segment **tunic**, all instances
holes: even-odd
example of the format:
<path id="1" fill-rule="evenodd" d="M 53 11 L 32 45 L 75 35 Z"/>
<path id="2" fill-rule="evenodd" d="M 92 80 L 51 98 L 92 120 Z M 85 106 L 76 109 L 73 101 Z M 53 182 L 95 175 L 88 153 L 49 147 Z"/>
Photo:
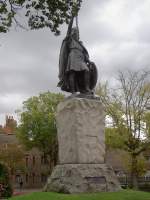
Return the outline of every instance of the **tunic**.
<path id="1" fill-rule="evenodd" d="M 69 70 L 77 71 L 81 71 L 85 70 L 89 71 L 89 70 L 87 66 L 86 61 L 87 60 L 89 56 L 87 51 L 83 45 L 78 41 L 77 41 L 71 37 L 68 45 L 69 49 L 68 61 L 67 63 L 66 72 L 71 71 Z"/>

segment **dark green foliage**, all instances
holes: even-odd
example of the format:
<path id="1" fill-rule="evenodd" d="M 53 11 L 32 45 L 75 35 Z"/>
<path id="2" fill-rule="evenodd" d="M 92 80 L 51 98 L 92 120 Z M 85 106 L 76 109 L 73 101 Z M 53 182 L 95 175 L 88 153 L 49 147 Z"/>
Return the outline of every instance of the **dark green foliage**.
<path id="1" fill-rule="evenodd" d="M 82 0 L 77 0 L 75 4 L 75 0 L 36 0 L 38 1 L 32 0 L 0 0 L 0 32 L 7 32 L 12 25 L 13 22 L 17 23 L 17 26 L 21 24 L 17 21 L 15 16 L 17 15 L 18 11 L 24 13 L 28 20 L 28 24 L 31 29 L 37 29 L 47 27 L 53 32 L 57 35 L 60 33 L 59 28 L 60 25 L 64 23 L 68 23 L 68 21 L 72 15 L 72 12 L 75 16 L 76 14 L 80 8 Z"/>
<path id="2" fill-rule="evenodd" d="M 12 195 L 12 189 L 11 185 L 9 181 L 9 174 L 7 169 L 4 165 L 0 164 L 0 198 L 4 197 L 3 198 L 11 197 Z"/>
<path id="3" fill-rule="evenodd" d="M 0 32 L 5 32 L 3 33 L 7 32 L 9 27 L 11 26 L 13 17 L 14 17 L 15 13 L 12 9 L 11 11 L 11 6 L 9 10 L 8 8 L 8 4 L 6 0 L 6 2 L 4 1 L 0 1 Z"/>

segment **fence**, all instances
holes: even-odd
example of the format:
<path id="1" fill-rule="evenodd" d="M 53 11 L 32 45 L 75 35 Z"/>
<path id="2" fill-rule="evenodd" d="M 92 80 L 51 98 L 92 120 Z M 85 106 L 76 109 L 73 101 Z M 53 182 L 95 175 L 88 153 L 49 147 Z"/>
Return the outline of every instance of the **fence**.
<path id="1" fill-rule="evenodd" d="M 146 176 L 144 177 L 138 177 L 138 183 L 139 189 L 146 191 L 150 191 L 150 176 Z M 120 183 L 122 188 L 127 188 L 129 187 L 131 182 L 131 178 L 127 176 L 122 176 L 124 177 L 118 177 L 118 179 Z"/>

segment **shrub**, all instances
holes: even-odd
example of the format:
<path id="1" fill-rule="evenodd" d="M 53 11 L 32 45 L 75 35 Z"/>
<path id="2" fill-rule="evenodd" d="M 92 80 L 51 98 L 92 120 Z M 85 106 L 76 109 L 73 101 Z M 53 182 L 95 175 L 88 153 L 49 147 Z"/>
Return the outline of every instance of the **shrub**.
<path id="1" fill-rule="evenodd" d="M 0 197 L 4 198 L 11 197 L 12 195 L 12 191 L 13 193 L 12 189 L 9 179 L 9 173 L 7 169 L 4 165 L 0 164 Z"/>

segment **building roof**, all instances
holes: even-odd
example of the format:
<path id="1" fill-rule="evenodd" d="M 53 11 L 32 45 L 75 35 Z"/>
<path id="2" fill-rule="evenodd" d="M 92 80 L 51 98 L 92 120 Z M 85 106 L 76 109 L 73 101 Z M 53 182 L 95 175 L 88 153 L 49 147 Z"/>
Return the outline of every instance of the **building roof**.
<path id="1" fill-rule="evenodd" d="M 15 134 L 12 134 L 0 133 L 0 144 L 14 144 L 18 143 L 18 141 Z"/>

